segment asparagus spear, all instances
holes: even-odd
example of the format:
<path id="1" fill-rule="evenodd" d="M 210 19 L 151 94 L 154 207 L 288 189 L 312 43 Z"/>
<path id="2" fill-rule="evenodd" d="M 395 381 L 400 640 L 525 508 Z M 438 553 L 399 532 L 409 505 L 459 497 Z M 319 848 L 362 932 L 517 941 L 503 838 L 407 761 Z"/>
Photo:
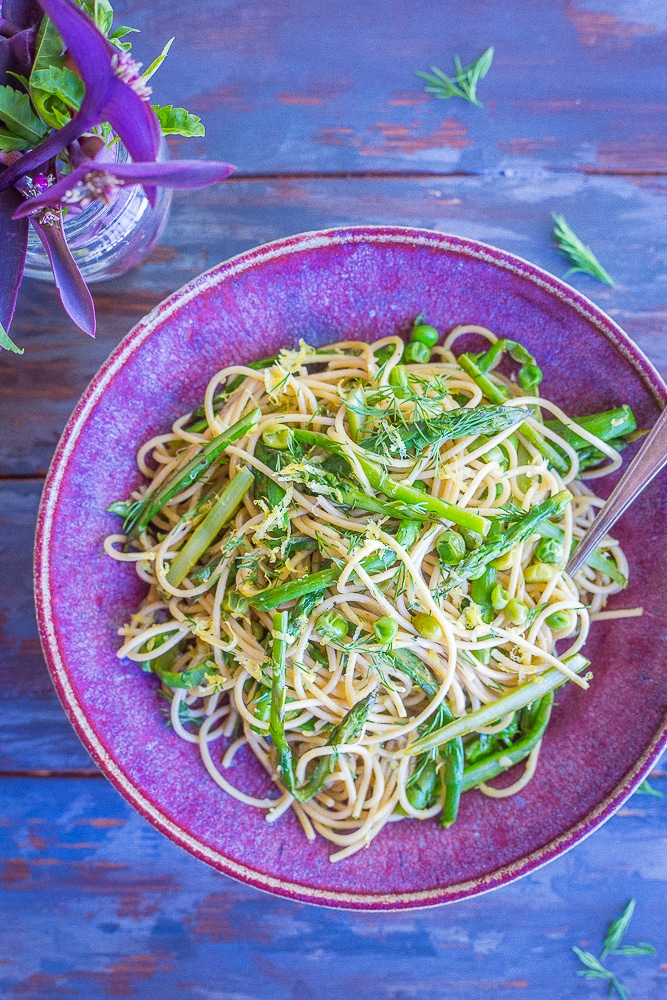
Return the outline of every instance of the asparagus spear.
<path id="1" fill-rule="evenodd" d="M 285 681 L 286 671 L 286 663 L 288 616 L 287 611 L 273 615 L 272 675 L 271 704 L 269 722 L 269 732 L 273 740 L 277 757 L 277 766 L 283 786 L 292 794 L 295 790 L 292 753 L 284 731 Z"/>
<path id="2" fill-rule="evenodd" d="M 335 747 L 342 744 L 354 742 L 361 734 L 374 704 L 378 689 L 374 689 L 363 699 L 355 704 L 344 717 L 340 723 L 331 731 L 327 746 Z M 335 754 L 320 757 L 311 775 L 304 785 L 294 790 L 295 797 L 301 802 L 305 802 L 317 795 L 323 790 L 328 776 L 333 772 L 336 761 Z"/>
<path id="3" fill-rule="evenodd" d="M 461 790 L 466 791 L 490 780 L 526 758 L 542 738 L 550 718 L 554 697 L 553 692 L 548 692 L 536 704 L 536 711 L 532 713 L 531 724 L 522 734 L 521 738 L 509 746 L 501 749 L 465 767 Z M 522 716 L 527 710 L 523 709 Z"/>
<path id="4" fill-rule="evenodd" d="M 484 726 L 488 726 L 510 713 L 518 710 L 540 699 L 567 681 L 568 677 L 556 667 L 552 667 L 525 684 L 504 695 L 491 704 L 486 705 L 474 712 L 464 715 L 424 738 L 417 740 L 400 752 L 401 756 L 412 756 L 441 745 L 456 737 L 463 736 Z M 591 662 L 579 653 L 562 662 L 572 671 L 579 673 Z"/>
<path id="5" fill-rule="evenodd" d="M 434 519 L 446 519 L 484 535 L 489 531 L 490 523 L 487 519 L 433 497 L 415 488 L 394 480 L 381 468 L 364 456 L 357 453 L 356 457 L 371 486 L 390 499 L 415 506 L 417 511 L 424 510 Z M 328 452 L 344 456 L 344 450 L 325 434 L 303 429 L 294 429 L 293 434 L 299 442 L 319 447 Z"/>
<path id="6" fill-rule="evenodd" d="M 213 439 L 189 462 L 183 467 L 179 469 L 164 483 L 156 490 L 149 492 L 141 500 L 127 506 L 123 529 L 129 536 L 138 536 L 143 532 L 153 518 L 170 499 L 193 484 L 205 472 L 209 469 L 226 447 L 247 433 L 258 421 L 261 416 L 260 408 L 255 408 Z"/>
<path id="7" fill-rule="evenodd" d="M 461 354 L 457 359 L 460 366 L 476 383 L 488 399 L 497 404 L 502 404 L 510 395 L 505 387 L 494 383 L 482 372 L 474 359 L 469 354 Z M 554 468 L 563 473 L 568 471 L 569 463 L 543 436 L 525 421 L 518 426 L 518 431 L 540 451 Z"/>
<path id="8" fill-rule="evenodd" d="M 167 575 L 167 581 L 174 587 L 178 587 L 203 553 L 212 543 L 222 527 L 235 513 L 253 482 L 253 474 L 247 467 L 243 467 L 228 484 L 218 498 L 216 503 L 192 534 L 186 544 L 181 548 L 173 562 Z"/>
<path id="9" fill-rule="evenodd" d="M 552 517 L 561 518 L 565 508 L 572 498 L 568 490 L 563 490 L 544 502 L 535 506 L 519 520 L 510 526 L 505 533 L 475 548 L 456 566 L 445 585 L 444 594 L 449 593 L 452 589 L 465 581 L 480 574 L 491 561 L 502 556 L 535 533 L 540 524 Z"/>
<path id="10" fill-rule="evenodd" d="M 334 566 L 325 569 L 297 580 L 293 580 L 264 590 L 249 598 L 250 605 L 259 611 L 268 611 L 290 601 L 315 592 L 320 592 L 333 585 L 342 573 L 342 568 Z M 361 566 L 370 573 L 376 573 L 390 567 L 397 558 L 393 550 L 387 547 L 378 555 L 374 554 L 361 561 Z M 414 543 L 420 527 L 414 523 L 405 521 L 398 529 L 397 540 L 400 544 L 409 547 Z"/>

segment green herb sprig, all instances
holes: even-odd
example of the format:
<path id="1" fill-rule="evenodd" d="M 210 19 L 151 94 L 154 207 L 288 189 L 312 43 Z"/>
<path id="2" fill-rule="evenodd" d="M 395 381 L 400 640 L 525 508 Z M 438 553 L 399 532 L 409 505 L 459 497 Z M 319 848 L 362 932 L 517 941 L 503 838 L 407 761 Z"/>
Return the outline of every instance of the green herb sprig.
<path id="1" fill-rule="evenodd" d="M 415 71 L 415 75 L 425 80 L 428 84 L 423 90 L 434 94 L 438 99 L 447 99 L 453 97 L 459 97 L 479 107 L 483 106 L 476 94 L 478 84 L 487 74 L 491 66 L 494 54 L 494 47 L 489 47 L 485 52 L 466 66 L 462 66 L 458 56 L 454 57 L 456 74 L 452 79 L 435 66 L 431 66 L 431 74 Z"/>
<path id="2" fill-rule="evenodd" d="M 664 798 L 664 793 L 651 785 L 647 779 L 640 784 L 636 790 L 636 794 L 643 794 L 659 798 Z"/>
<path id="3" fill-rule="evenodd" d="M 631 899 L 620 916 L 609 924 L 604 938 L 602 951 L 598 957 L 575 946 L 572 949 L 585 968 L 578 971 L 577 975 L 589 979 L 601 979 L 609 982 L 609 996 L 613 996 L 614 992 L 623 1000 L 627 1000 L 627 991 L 616 975 L 602 964 L 609 955 L 637 956 L 655 954 L 653 946 L 644 942 L 640 942 L 636 945 L 620 945 L 626 932 L 635 909 L 636 901 Z"/>
<path id="4" fill-rule="evenodd" d="M 609 285 L 614 287 L 614 282 L 598 260 L 591 249 L 580 240 L 571 228 L 563 215 L 556 213 L 551 213 L 555 224 L 552 232 L 552 236 L 561 255 L 573 265 L 566 273 L 566 277 L 573 273 L 586 273 Z"/>

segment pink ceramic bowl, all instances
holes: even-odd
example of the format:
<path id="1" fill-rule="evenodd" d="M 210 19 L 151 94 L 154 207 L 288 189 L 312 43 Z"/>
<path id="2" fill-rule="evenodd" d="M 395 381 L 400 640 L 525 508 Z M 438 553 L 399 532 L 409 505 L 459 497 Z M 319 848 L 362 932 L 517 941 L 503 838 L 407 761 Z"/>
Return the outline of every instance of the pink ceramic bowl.
<path id="1" fill-rule="evenodd" d="M 299 900 L 341 907 L 380 909 L 424 906 L 463 898 L 503 885 L 562 854 L 608 819 L 642 780 L 666 743 L 667 682 L 664 603 L 667 590 L 667 495 L 665 476 L 655 481 L 616 528 L 633 569 L 629 590 L 613 599 L 612 606 L 644 605 L 644 617 L 593 625 L 587 650 L 596 675 L 590 691 L 562 689 L 544 744 L 536 777 L 518 796 L 495 802 L 474 791 L 464 795 L 459 822 L 444 832 L 433 821 L 390 824 L 368 849 L 334 866 L 328 860 L 330 845 L 320 839 L 310 845 L 291 813 L 269 826 L 261 813 L 230 798 L 206 775 L 197 750 L 172 734 L 158 708 L 153 677 L 116 658 L 117 630 L 143 596 L 132 566 L 121 566 L 102 554 L 102 539 L 119 524 L 104 508 L 139 484 L 134 458 L 138 445 L 198 403 L 210 374 L 223 365 L 267 356 L 302 337 L 316 345 L 350 337 L 372 340 L 390 333 L 406 333 L 420 310 L 443 331 L 465 321 L 488 325 L 499 335 L 519 337 L 538 358 L 545 372 L 544 392 L 575 415 L 628 402 L 642 426 L 651 426 L 667 396 L 667 390 L 654 369 L 614 322 L 577 291 L 531 264 L 492 247 L 430 231 L 370 227 L 302 234 L 261 247 L 217 266 L 171 296 L 132 330 L 103 366 L 80 401 L 62 437 L 47 480 L 40 511 L 36 551 L 36 587 L 39 622 L 46 659 L 63 706 L 88 751 L 125 798 L 168 837 L 219 870 L 258 887 Z M 267 779 L 245 752 L 234 779 L 255 795 L 266 789 Z"/>

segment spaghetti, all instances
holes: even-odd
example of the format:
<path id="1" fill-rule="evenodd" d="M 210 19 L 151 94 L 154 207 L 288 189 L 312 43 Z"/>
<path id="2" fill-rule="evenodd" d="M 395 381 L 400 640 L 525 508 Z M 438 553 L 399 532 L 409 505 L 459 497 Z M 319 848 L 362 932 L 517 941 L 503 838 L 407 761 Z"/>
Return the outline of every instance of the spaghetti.
<path id="1" fill-rule="evenodd" d="M 228 366 L 210 379 L 201 408 L 176 420 L 171 431 L 153 438 L 138 451 L 138 467 L 150 484 L 109 509 L 124 516 L 124 532 L 108 536 L 104 549 L 115 559 L 133 562 L 149 593 L 122 633 L 119 653 L 159 676 L 175 733 L 199 747 L 205 768 L 222 789 L 245 804 L 265 810 L 269 823 L 293 808 L 309 840 L 320 834 L 336 846 L 331 861 L 341 860 L 369 844 L 386 823 L 409 817 L 454 823 L 461 793 L 474 786 L 494 798 L 517 792 L 533 776 L 556 687 L 567 680 L 587 687 L 583 648 L 592 618 L 624 614 L 603 611 L 607 597 L 624 586 L 629 568 L 618 543 L 608 537 L 573 580 L 563 571 L 569 554 L 602 503 L 583 482 L 618 469 L 620 450 L 637 429 L 628 407 L 572 421 L 557 405 L 539 395 L 540 369 L 525 347 L 478 326 L 459 326 L 437 347 L 437 331 L 417 319 L 408 345 L 395 335 L 371 343 L 347 341 L 316 350 L 306 345 L 251 366 Z M 250 749 L 276 786 L 263 798 L 244 793 L 232 780 L 236 756 Z M 474 333 L 486 340 L 485 352 L 453 354 L 458 338 Z M 524 760 L 526 773 L 509 787 L 498 788 L 489 781 Z M 517 377 L 497 373 L 499 363 L 520 365 Z"/>

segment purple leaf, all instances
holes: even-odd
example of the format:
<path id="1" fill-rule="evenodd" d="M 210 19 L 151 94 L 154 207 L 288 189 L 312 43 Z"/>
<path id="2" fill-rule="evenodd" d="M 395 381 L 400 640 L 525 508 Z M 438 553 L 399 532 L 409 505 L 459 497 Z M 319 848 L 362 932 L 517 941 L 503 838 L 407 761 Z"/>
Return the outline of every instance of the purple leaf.
<path id="1" fill-rule="evenodd" d="M 69 205 L 84 208 L 95 199 L 108 200 L 119 186 L 139 184 L 147 184 L 184 189 L 201 188 L 223 180 L 235 169 L 231 165 L 215 161 L 199 161 L 185 160 L 172 162 L 113 164 L 84 160 L 71 172 L 39 194 L 21 202 L 14 215 L 16 220 L 31 215 L 36 211 L 50 206 Z"/>
<path id="2" fill-rule="evenodd" d="M 12 214 L 24 200 L 18 191 L 10 190 L 0 194 L 0 230 L 3 234 L 2 249 L 2 266 L 0 266 L 0 325 L 8 331 L 13 316 L 18 292 L 24 270 L 28 236 L 28 221 L 24 219 L 19 221 L 12 221 Z"/>
<path id="3" fill-rule="evenodd" d="M 156 160 L 161 142 L 161 132 L 159 122 L 148 101 L 150 91 L 142 82 L 138 65 L 126 54 L 116 49 L 99 31 L 90 17 L 71 0 L 40 0 L 41 7 L 54 23 L 85 84 L 86 91 L 80 110 L 62 129 L 54 131 L 43 143 L 26 153 L 0 176 L 0 191 L 15 183 L 18 179 L 60 152 L 64 148 L 84 133 L 102 122 L 108 122 L 123 142 L 134 161 Z M 147 191 L 153 204 L 155 191 Z"/>
<path id="4" fill-rule="evenodd" d="M 95 336 L 96 321 L 93 300 L 68 246 L 64 234 L 60 208 L 42 213 L 40 219 L 30 219 L 48 255 L 60 299 L 65 310 L 77 326 L 91 337 Z"/>
<path id="5" fill-rule="evenodd" d="M 36 0 L 3 0 L 1 9 L 2 19 L 5 19 L 19 30 L 26 28 L 33 27 L 41 21 L 42 13 L 39 4 Z"/>
<path id="6" fill-rule="evenodd" d="M 35 36 L 35 28 L 20 31 L 8 38 L 0 38 L 0 85 L 8 85 L 16 87 L 17 81 L 13 78 L 6 75 L 10 71 L 26 76 L 30 76 Z"/>

